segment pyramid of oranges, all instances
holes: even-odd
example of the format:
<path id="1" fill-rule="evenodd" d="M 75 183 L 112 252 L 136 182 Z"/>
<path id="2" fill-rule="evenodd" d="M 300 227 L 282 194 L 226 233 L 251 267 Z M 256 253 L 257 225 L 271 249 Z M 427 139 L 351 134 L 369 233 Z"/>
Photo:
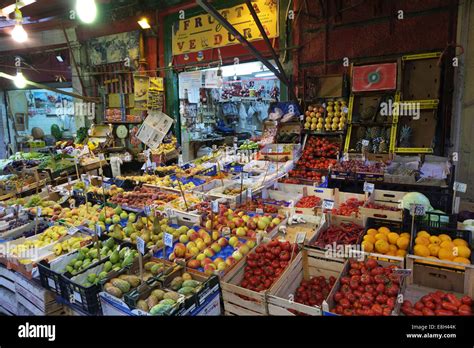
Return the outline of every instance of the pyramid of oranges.
<path id="1" fill-rule="evenodd" d="M 467 264 L 471 264 L 470 260 L 471 252 L 468 244 L 465 240 L 458 238 L 453 240 L 448 234 L 432 235 L 425 231 L 419 231 L 416 236 L 414 250 L 413 249 L 415 255 L 433 259 L 443 260 Z"/>
<path id="2" fill-rule="evenodd" d="M 407 253 L 410 243 L 410 233 L 401 233 L 391 232 L 389 228 L 383 226 L 377 229 L 373 228 L 368 229 L 365 236 L 363 238 L 362 247 L 365 252 L 372 252 L 390 256 L 404 257 Z"/>

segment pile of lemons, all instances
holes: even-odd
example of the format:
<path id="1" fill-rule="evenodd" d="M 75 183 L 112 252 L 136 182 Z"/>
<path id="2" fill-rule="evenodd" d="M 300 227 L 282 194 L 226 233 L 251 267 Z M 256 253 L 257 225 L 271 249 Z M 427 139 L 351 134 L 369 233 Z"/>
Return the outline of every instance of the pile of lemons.
<path id="1" fill-rule="evenodd" d="M 407 253 L 410 243 L 410 233 L 401 233 L 391 232 L 389 228 L 384 226 L 377 229 L 371 228 L 367 230 L 366 234 L 363 238 L 362 247 L 365 252 L 373 252 L 385 255 L 392 256 L 404 257 Z"/>
<path id="2" fill-rule="evenodd" d="M 468 244 L 465 240 L 458 238 L 453 240 L 448 234 L 432 235 L 425 231 L 418 232 L 415 240 L 414 253 L 415 255 L 433 259 L 436 259 L 449 261 L 466 264 L 471 264 L 470 259 L 471 251 Z"/>

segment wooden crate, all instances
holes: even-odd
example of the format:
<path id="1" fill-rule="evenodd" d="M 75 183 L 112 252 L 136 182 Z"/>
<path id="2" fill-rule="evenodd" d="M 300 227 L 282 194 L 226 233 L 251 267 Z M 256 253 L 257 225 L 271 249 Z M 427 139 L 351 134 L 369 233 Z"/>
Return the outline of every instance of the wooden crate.
<path id="1" fill-rule="evenodd" d="M 268 295 L 268 309 L 269 315 L 295 315 L 294 311 L 314 316 L 322 316 L 322 310 L 320 306 L 310 306 L 292 301 L 292 299 L 296 290 L 303 279 L 308 280 L 317 276 L 323 276 L 327 278 L 331 276 L 338 278 L 344 266 L 346 260 L 325 257 L 324 252 L 310 249 L 304 249 L 289 266 L 284 278 L 281 278 L 277 281 Z"/>
<path id="2" fill-rule="evenodd" d="M 309 246 L 315 242 L 318 238 L 320 233 L 325 230 L 332 226 L 339 226 L 343 223 L 353 223 L 365 227 L 366 221 L 367 219 L 363 218 L 359 218 L 354 216 L 343 216 L 339 215 L 327 214 L 324 219 L 314 236 L 309 240 L 308 245 Z M 364 233 L 362 233 L 359 239 L 359 245 L 363 237 Z"/>
<path id="3" fill-rule="evenodd" d="M 245 256 L 234 268 L 221 279 L 222 294 L 224 305 L 225 315 L 256 316 L 268 315 L 267 299 L 266 299 L 268 290 L 266 291 L 258 292 L 243 288 L 238 285 L 243 280 L 244 272 L 247 262 L 247 256 Z M 284 271 L 281 276 L 284 276 Z"/>
<path id="4" fill-rule="evenodd" d="M 361 215 L 367 218 L 371 217 L 379 219 L 383 219 L 395 221 L 403 221 L 403 209 L 399 208 L 401 200 L 406 193 L 402 192 L 383 190 L 374 190 L 374 193 L 370 195 L 364 206 L 359 208 L 359 211 Z M 384 209 L 378 209 L 368 208 L 367 205 L 369 203 L 373 203 L 387 206 L 399 209 L 395 211 Z"/>

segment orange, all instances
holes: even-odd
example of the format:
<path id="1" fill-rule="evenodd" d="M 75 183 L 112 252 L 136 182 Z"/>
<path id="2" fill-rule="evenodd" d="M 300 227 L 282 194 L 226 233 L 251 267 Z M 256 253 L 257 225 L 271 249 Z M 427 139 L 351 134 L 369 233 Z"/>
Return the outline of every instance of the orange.
<path id="1" fill-rule="evenodd" d="M 426 245 L 418 244 L 419 245 L 415 245 L 414 250 L 415 255 L 419 256 L 426 257 L 430 256 L 430 252 L 427 246 Z"/>
<path id="2" fill-rule="evenodd" d="M 411 239 L 411 235 L 409 233 L 405 232 L 403 233 L 402 234 L 401 232 L 400 237 L 405 237 L 409 239 Z"/>
<path id="3" fill-rule="evenodd" d="M 373 244 L 377 241 L 376 240 L 374 236 L 372 235 L 365 235 L 363 239 L 365 241 L 367 241 Z"/>
<path id="4" fill-rule="evenodd" d="M 391 251 L 388 252 L 384 255 L 391 256 L 397 256 L 395 252 Z"/>
<path id="5" fill-rule="evenodd" d="M 378 231 L 379 233 L 383 233 L 386 234 L 390 233 L 390 232 L 389 228 L 383 226 L 379 228 Z"/>
<path id="6" fill-rule="evenodd" d="M 397 246 L 390 244 L 389 247 L 389 251 L 395 253 L 396 253 L 398 249 Z"/>
<path id="7" fill-rule="evenodd" d="M 405 237 L 401 237 L 397 240 L 397 244 L 398 248 L 399 248 L 403 250 L 407 250 L 409 243 L 409 239 Z"/>
<path id="8" fill-rule="evenodd" d="M 389 245 L 386 240 L 380 239 L 376 241 L 375 245 L 375 249 L 378 253 L 385 254 L 389 251 Z"/>
<path id="9" fill-rule="evenodd" d="M 388 239 L 389 243 L 394 244 L 396 244 L 397 241 L 399 237 L 400 237 L 398 233 L 392 232 L 388 234 Z"/>
<path id="10" fill-rule="evenodd" d="M 404 250 L 399 249 L 398 251 L 397 249 L 396 256 L 402 257 L 405 257 L 406 255 L 406 251 Z"/>
<path id="11" fill-rule="evenodd" d="M 453 250 L 453 255 L 461 257 L 469 259 L 467 258 L 469 258 L 471 254 L 471 249 L 470 251 L 469 247 L 462 245 L 458 246 L 455 246 Z"/>
<path id="12" fill-rule="evenodd" d="M 454 262 L 466 264 L 471 264 L 470 260 L 466 258 L 462 257 L 455 257 L 452 261 Z"/>
<path id="13" fill-rule="evenodd" d="M 375 239 L 377 240 L 381 240 L 388 241 L 387 235 L 383 233 L 379 233 L 375 235 Z"/>
<path id="14" fill-rule="evenodd" d="M 372 242 L 365 240 L 361 243 L 361 244 L 363 248 L 364 251 L 367 252 L 372 252 L 374 249 L 374 244 Z"/>
<path id="15" fill-rule="evenodd" d="M 467 248 L 468 244 L 465 240 L 458 238 L 457 238 L 453 240 L 453 244 L 456 246 L 466 246 Z"/>
<path id="16" fill-rule="evenodd" d="M 439 259 L 444 260 L 453 260 L 455 256 L 454 257 L 452 249 L 443 248 L 443 246 L 439 251 L 438 255 Z"/>
<path id="17" fill-rule="evenodd" d="M 430 234 L 428 232 L 424 231 L 421 231 L 417 233 L 417 237 L 425 237 L 429 239 L 430 238 Z"/>
<path id="18" fill-rule="evenodd" d="M 431 244 L 428 246 L 429 252 L 430 250 L 430 255 L 433 256 L 437 257 L 440 249 L 440 246 L 436 244 Z"/>
<path id="19" fill-rule="evenodd" d="M 438 236 L 431 236 L 430 238 L 429 236 L 430 243 L 433 244 L 437 244 L 437 245 L 441 244 L 442 241 L 441 240 Z"/>
<path id="20" fill-rule="evenodd" d="M 450 241 L 452 240 L 451 237 L 445 234 L 440 234 L 438 237 L 443 241 Z"/>
<path id="21" fill-rule="evenodd" d="M 430 243 L 429 239 L 423 236 L 417 236 L 415 240 L 415 244 L 419 245 L 423 245 L 428 246 Z"/>
<path id="22" fill-rule="evenodd" d="M 452 249 L 453 249 L 455 245 L 450 241 L 447 240 L 443 241 L 440 245 L 441 248 Z"/>
<path id="23" fill-rule="evenodd" d="M 366 234 L 369 235 L 375 236 L 375 235 L 379 232 L 375 229 L 372 228 L 368 230 Z"/>

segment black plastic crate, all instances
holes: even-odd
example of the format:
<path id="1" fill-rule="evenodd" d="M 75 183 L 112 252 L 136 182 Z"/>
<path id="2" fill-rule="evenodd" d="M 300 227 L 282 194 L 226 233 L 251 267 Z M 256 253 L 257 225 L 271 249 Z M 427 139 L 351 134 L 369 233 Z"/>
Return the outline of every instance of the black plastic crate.
<path id="1" fill-rule="evenodd" d="M 60 296 L 63 296 L 64 292 L 64 284 L 62 275 L 50 269 L 50 265 L 46 260 L 42 260 L 37 264 L 38 268 L 41 285 L 45 288 L 55 293 Z"/>
<path id="2" fill-rule="evenodd" d="M 418 227 L 422 229 L 437 228 L 444 228 L 457 229 L 457 214 L 446 214 L 434 212 L 426 212 L 424 216 L 415 216 L 415 223 Z M 409 226 L 411 229 L 412 221 L 413 217 L 408 209 L 404 209 L 404 226 Z"/>

